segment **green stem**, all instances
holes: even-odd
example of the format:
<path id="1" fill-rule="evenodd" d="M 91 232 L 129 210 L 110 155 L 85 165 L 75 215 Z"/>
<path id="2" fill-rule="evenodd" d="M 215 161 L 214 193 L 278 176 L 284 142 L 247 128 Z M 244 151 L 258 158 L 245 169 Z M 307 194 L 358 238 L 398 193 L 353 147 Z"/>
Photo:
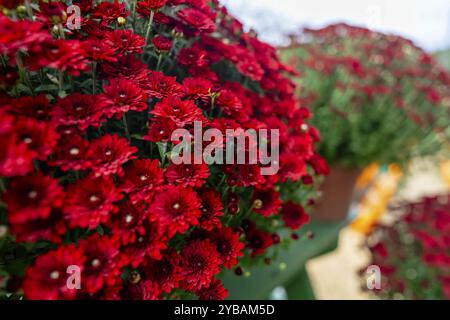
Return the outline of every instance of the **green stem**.
<path id="1" fill-rule="evenodd" d="M 4 193 L 6 190 L 5 184 L 3 179 L 0 178 L 0 192 Z"/>
<path id="2" fill-rule="evenodd" d="M 58 71 L 58 87 L 59 91 L 58 95 L 61 97 L 63 92 L 64 84 L 64 73 L 62 71 Z"/>
<path id="3" fill-rule="evenodd" d="M 157 65 L 156 67 L 156 71 L 160 71 L 158 70 L 160 69 L 162 60 L 163 54 L 160 53 L 158 59 Z"/>
<path id="4" fill-rule="evenodd" d="M 126 116 L 125 112 L 122 118 L 123 123 L 126 135 L 128 140 L 131 141 L 131 138 L 127 122 Z"/>
<path id="5" fill-rule="evenodd" d="M 146 42 L 148 46 L 148 44 L 153 22 L 155 12 L 153 11 L 151 11 L 151 12 L 147 28 L 146 35 Z"/>
<path id="6" fill-rule="evenodd" d="M 0 55 L 0 60 L 4 68 L 5 67 L 6 69 L 7 65 L 6 61 L 3 55 Z"/>
<path id="7" fill-rule="evenodd" d="M 132 16 L 133 22 L 132 27 L 133 25 L 133 30 L 137 29 L 136 28 L 136 14 L 137 0 L 134 0 L 132 6 L 133 6 L 132 11 Z"/>
<path id="8" fill-rule="evenodd" d="M 30 2 L 30 0 L 25 0 L 25 2 L 24 2 L 28 16 L 33 20 L 34 20 L 34 18 L 32 8 Z"/>

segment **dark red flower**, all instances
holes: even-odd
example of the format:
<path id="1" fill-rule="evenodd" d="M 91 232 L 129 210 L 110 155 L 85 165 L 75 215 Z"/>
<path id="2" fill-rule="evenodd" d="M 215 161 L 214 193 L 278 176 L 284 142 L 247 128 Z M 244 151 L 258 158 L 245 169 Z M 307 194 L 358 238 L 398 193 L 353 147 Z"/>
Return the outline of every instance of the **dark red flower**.
<path id="1" fill-rule="evenodd" d="M 100 119 L 102 116 L 103 105 L 98 101 L 100 100 L 98 96 L 82 94 L 78 93 L 73 94 L 59 100 L 55 106 L 52 114 L 55 120 L 59 125 L 66 126 L 75 126 L 83 130 L 90 126 L 97 127 L 101 126 L 102 123 Z"/>
<path id="2" fill-rule="evenodd" d="M 29 149 L 27 144 L 22 141 L 14 134 L 0 134 L 0 175 L 6 177 L 10 177 L 24 175 L 30 173 L 34 168 L 33 163 L 33 159 L 37 156 L 36 152 Z"/>
<path id="3" fill-rule="evenodd" d="M 73 136 L 73 131 L 68 128 L 68 133 L 62 135 L 58 142 L 54 155 L 47 164 L 54 166 L 58 166 L 61 170 L 65 171 L 74 170 L 86 170 L 91 168 L 92 164 L 92 158 L 90 154 L 91 152 L 89 149 L 89 141 L 85 140 L 78 135 Z"/>
<path id="4" fill-rule="evenodd" d="M 105 135 L 93 141 L 90 146 L 90 154 L 92 158 L 92 168 L 93 172 L 96 177 L 112 175 L 113 174 L 123 175 L 123 170 L 122 165 L 127 162 L 136 158 L 133 154 L 137 153 L 137 148 L 133 146 L 130 146 L 128 140 L 117 135 Z"/>
<path id="5" fill-rule="evenodd" d="M 178 97 L 182 95 L 182 86 L 177 82 L 175 77 L 170 77 L 165 75 L 161 72 L 153 71 L 148 76 L 148 78 L 142 88 L 148 93 L 150 97 L 154 97 L 160 99 L 170 97 Z"/>
<path id="6" fill-rule="evenodd" d="M 244 75 L 255 81 L 260 81 L 264 74 L 264 70 L 262 68 L 256 61 L 252 60 L 242 60 L 238 62 L 236 66 L 239 71 Z"/>
<path id="7" fill-rule="evenodd" d="M 97 233 L 89 237 L 80 241 L 79 246 L 83 251 L 86 258 L 83 270 L 83 290 L 89 294 L 95 294 L 105 285 L 111 286 L 121 281 L 120 276 L 122 272 L 120 264 L 119 247 L 116 240 L 107 236 L 101 236 Z"/>
<path id="8" fill-rule="evenodd" d="M 23 223 L 41 218 L 44 219 L 49 217 L 52 210 L 61 206 L 64 194 L 62 188 L 59 186 L 58 181 L 39 172 L 30 176 L 19 177 L 12 179 L 3 198 L 8 207 L 8 213 L 9 221 L 13 224 Z"/>
<path id="9" fill-rule="evenodd" d="M 204 164 L 173 164 L 169 166 L 166 170 L 165 176 L 168 182 L 170 183 L 187 187 L 200 187 L 204 185 L 206 181 L 210 174 L 209 172 L 208 165 Z"/>
<path id="10" fill-rule="evenodd" d="M 158 160 L 143 159 L 133 161 L 130 166 L 126 167 L 120 188 L 125 193 L 129 194 L 130 198 L 133 203 L 143 200 L 144 201 L 151 202 L 154 194 L 159 191 L 160 188 L 164 183 L 163 171 Z"/>
<path id="11" fill-rule="evenodd" d="M 27 20 L 12 20 L 4 15 L 0 15 L 0 51 L 3 54 L 13 56 L 20 50 L 25 51 L 35 51 L 39 50 L 42 43 L 52 38 L 49 32 L 45 29 L 45 25 L 39 22 L 34 22 Z M 14 32 L 10 31 L 14 30 Z"/>
<path id="12" fill-rule="evenodd" d="M 90 39 L 83 42 L 82 44 L 86 57 L 95 62 L 117 62 L 116 52 L 115 48 L 108 42 L 103 40 L 95 39 Z"/>
<path id="13" fill-rule="evenodd" d="M 292 202 L 288 202 L 283 204 L 282 211 L 281 210 L 284 223 L 285 221 L 286 226 L 294 230 L 297 230 L 307 223 L 309 222 L 309 217 L 305 212 L 303 207 Z"/>
<path id="14" fill-rule="evenodd" d="M 144 261 L 143 268 L 145 275 L 145 279 L 151 281 L 156 284 L 161 291 L 167 293 L 171 293 L 172 289 L 177 288 L 179 282 L 181 278 L 180 271 L 180 263 L 181 259 L 179 254 L 174 251 L 170 250 L 162 254 L 162 259 L 153 259 L 151 258 Z"/>
<path id="15" fill-rule="evenodd" d="M 213 189 L 202 189 L 199 193 L 201 201 L 201 209 L 202 215 L 199 220 L 201 227 L 208 231 L 214 230 L 212 229 L 221 225 L 220 216 L 221 218 L 224 214 L 223 210 L 224 208 L 221 198 L 220 193 Z"/>
<path id="16" fill-rule="evenodd" d="M 157 142 L 166 141 L 170 139 L 173 131 L 176 129 L 176 124 L 172 120 L 168 118 L 155 117 L 151 119 L 150 118 L 150 122 L 148 134 L 143 138 L 152 142 Z"/>
<path id="17" fill-rule="evenodd" d="M 21 142 L 25 143 L 31 151 L 35 151 L 37 155 L 37 159 L 42 160 L 46 160 L 47 158 L 54 150 L 58 140 L 58 135 L 55 128 L 51 123 L 41 122 L 34 119 L 28 118 L 19 118 L 15 125 L 15 131 L 19 138 Z"/>
<path id="18" fill-rule="evenodd" d="M 124 79 L 113 79 L 110 84 L 104 86 L 104 93 L 102 97 L 104 102 L 105 108 L 103 112 L 108 119 L 114 116 L 118 119 L 122 117 L 125 112 L 131 111 L 143 111 L 148 108 L 147 101 L 147 96 L 138 85 L 135 84 L 131 81 Z"/>
<path id="19" fill-rule="evenodd" d="M 215 24 L 213 20 L 208 16 L 199 10 L 192 8 L 186 8 L 178 11 L 178 18 L 192 30 L 194 34 L 199 33 L 212 33 L 215 29 Z"/>
<path id="20" fill-rule="evenodd" d="M 152 40 L 153 45 L 154 45 L 158 52 L 165 53 L 169 52 L 172 47 L 173 44 L 171 40 L 163 36 L 157 35 Z"/>
<path id="21" fill-rule="evenodd" d="M 252 251 L 251 256 L 254 257 L 258 255 L 263 254 L 266 250 L 268 248 L 273 245 L 273 238 L 271 234 L 255 228 L 251 228 L 246 234 L 247 245 Z"/>
<path id="22" fill-rule="evenodd" d="M 220 266 L 222 262 L 214 244 L 210 240 L 206 239 L 207 240 L 195 240 L 188 243 L 183 249 L 181 253 L 182 260 L 181 261 L 182 287 L 186 289 L 186 290 L 195 291 L 199 290 L 210 285 L 213 280 L 213 277 L 220 272 Z"/>
<path id="23" fill-rule="evenodd" d="M 126 18 L 129 14 L 125 7 L 125 4 L 115 0 L 113 3 L 109 2 L 102 2 L 95 7 L 93 13 L 93 17 L 101 20 L 103 25 L 109 25 L 116 22 L 118 18 Z"/>
<path id="24" fill-rule="evenodd" d="M 201 109 L 197 107 L 193 101 L 189 100 L 184 101 L 178 98 L 174 97 L 169 97 L 156 104 L 154 108 L 151 112 L 152 114 L 157 116 L 171 119 L 177 126 L 182 127 L 187 124 L 191 124 L 195 121 L 207 122 L 205 117 L 204 117 Z"/>
<path id="25" fill-rule="evenodd" d="M 137 5 L 137 9 L 139 13 L 144 12 L 157 11 L 163 7 L 164 7 L 168 0 L 146 0 L 142 1 L 139 1 Z M 144 15 L 147 16 L 147 14 Z"/>
<path id="26" fill-rule="evenodd" d="M 210 285 L 199 290 L 195 292 L 200 300 L 208 300 L 215 301 L 226 300 L 224 299 L 228 297 L 228 292 L 225 288 L 223 284 L 220 280 L 214 279 L 210 284 Z"/>
<path id="27" fill-rule="evenodd" d="M 123 202 L 118 205 L 119 209 L 117 213 L 113 215 L 106 223 L 106 226 L 111 229 L 111 235 L 121 240 L 121 243 L 125 245 L 136 242 L 139 236 L 145 235 L 146 231 L 144 225 L 149 216 L 146 203 L 140 202 L 134 204 L 128 201 L 127 202 Z"/>
<path id="28" fill-rule="evenodd" d="M 253 210 L 258 213 L 264 216 L 269 216 L 273 214 L 277 214 L 281 206 L 282 202 L 280 198 L 280 194 L 272 188 L 267 188 L 265 189 L 260 189 L 254 190 L 253 197 Z"/>
<path id="29" fill-rule="evenodd" d="M 225 267 L 230 269 L 238 263 L 238 257 L 244 256 L 242 251 L 245 247 L 244 243 L 240 242 L 240 236 L 238 233 L 234 232 L 232 228 L 222 227 L 224 228 L 219 228 L 211 232 L 211 240 L 216 246 L 218 252 Z"/>
<path id="30" fill-rule="evenodd" d="M 55 250 L 38 257 L 33 265 L 27 269 L 23 286 L 25 296 L 27 299 L 46 300 L 75 299 L 78 293 L 77 288 L 69 289 L 67 282 L 69 274 L 67 272 L 69 266 L 75 266 L 79 267 L 81 272 L 83 271 L 83 266 L 86 258 L 85 258 L 81 249 L 77 248 L 72 244 L 65 246 L 61 246 Z"/>
<path id="31" fill-rule="evenodd" d="M 46 95 L 41 93 L 40 95 L 33 97 L 34 96 L 29 97 L 27 96 L 16 98 L 14 101 L 14 107 L 7 110 L 12 114 L 18 115 L 45 121 L 50 120 L 50 113 L 52 108 Z"/>
<path id="32" fill-rule="evenodd" d="M 75 184 L 69 186 L 66 192 L 67 196 L 65 201 L 63 210 L 66 218 L 72 228 L 79 227 L 93 229 L 97 227 L 100 223 L 105 223 L 110 219 L 110 215 L 117 212 L 118 208 L 114 203 L 122 199 L 123 195 L 117 190 L 111 180 L 105 178 L 93 179 L 88 177 L 82 180 L 78 180 Z"/>
<path id="33" fill-rule="evenodd" d="M 142 264 L 146 257 L 158 260 L 162 259 L 162 253 L 167 247 L 168 241 L 171 239 L 165 236 L 167 226 L 162 225 L 157 218 L 153 216 L 150 211 L 149 217 L 143 221 L 143 230 L 145 230 L 144 234 L 140 234 L 140 230 L 136 230 L 136 241 L 124 247 L 124 255 L 126 259 L 126 263 L 130 263 L 133 268 L 136 268 Z"/>
<path id="34" fill-rule="evenodd" d="M 147 65 L 139 59 L 133 55 L 128 55 L 117 58 L 117 62 L 110 62 L 102 64 L 102 71 L 108 78 L 112 79 L 116 78 L 130 80 L 144 89 L 144 85 L 147 85 L 148 76 L 149 70 L 147 70 Z"/>
<path id="35" fill-rule="evenodd" d="M 142 53 L 143 49 L 145 45 L 145 39 L 141 36 L 135 33 L 131 30 L 122 30 L 118 29 L 108 33 L 105 38 L 110 45 L 116 49 L 119 54 Z"/>
<path id="36" fill-rule="evenodd" d="M 160 292 L 157 284 L 151 281 L 147 280 L 142 280 L 138 279 L 136 283 L 131 282 L 121 291 L 120 295 L 122 299 L 127 300 L 156 300 L 160 298 L 161 292 Z"/>
<path id="37" fill-rule="evenodd" d="M 168 234 L 170 238 L 177 233 L 184 233 L 190 226 L 194 226 L 198 224 L 198 220 L 201 215 L 201 203 L 196 193 L 192 189 L 181 186 L 169 186 L 165 191 L 156 195 L 154 201 L 150 206 L 149 210 L 161 223 L 163 225 L 168 227 Z"/>
<path id="38" fill-rule="evenodd" d="M 196 46 L 194 46 L 190 48 L 185 48 L 181 50 L 178 56 L 177 60 L 179 64 L 188 67 L 200 67 L 204 66 L 208 64 L 207 56 L 207 52 L 204 50 Z"/>
<path id="39" fill-rule="evenodd" d="M 212 82 L 207 79 L 201 78 L 186 78 L 183 80 L 183 84 L 186 97 L 187 97 L 191 99 L 206 99 L 210 94 L 214 86 L 213 86 Z"/>

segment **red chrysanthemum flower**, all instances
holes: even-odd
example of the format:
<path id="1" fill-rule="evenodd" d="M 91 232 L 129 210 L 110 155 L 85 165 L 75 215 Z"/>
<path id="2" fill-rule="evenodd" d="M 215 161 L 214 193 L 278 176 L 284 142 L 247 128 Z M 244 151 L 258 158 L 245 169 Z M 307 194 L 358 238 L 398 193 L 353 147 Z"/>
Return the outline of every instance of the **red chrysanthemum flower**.
<path id="1" fill-rule="evenodd" d="M 79 267 L 82 273 L 85 260 L 82 250 L 71 244 L 66 246 L 61 246 L 55 250 L 38 257 L 33 265 L 26 270 L 26 274 L 23 286 L 25 296 L 27 299 L 50 300 L 71 299 L 75 299 L 78 293 L 78 289 L 69 289 L 67 282 L 69 275 L 67 272 L 68 266 L 75 266 Z"/>
<path id="2" fill-rule="evenodd" d="M 53 209 L 61 206 L 63 198 L 63 189 L 59 186 L 58 181 L 39 172 L 30 176 L 20 177 L 12 179 L 3 198 L 8 207 L 8 213 L 9 221 L 13 224 L 23 223 L 28 221 L 35 220 L 40 218 L 44 219 L 49 217 Z"/>
<path id="3" fill-rule="evenodd" d="M 184 233 L 190 226 L 194 226 L 198 224 L 198 219 L 201 215 L 201 203 L 196 193 L 192 189 L 181 186 L 170 186 L 163 192 L 155 196 L 154 202 L 150 206 L 150 212 L 164 225 L 168 227 L 168 234 L 170 238 L 177 233 Z"/>
<path id="4" fill-rule="evenodd" d="M 255 228 L 251 228 L 246 234 L 247 245 L 252 251 L 251 256 L 254 257 L 258 255 L 263 254 L 266 250 L 268 248 L 273 245 L 273 239 L 271 234 Z"/>
<path id="5" fill-rule="evenodd" d="M 8 177 L 19 176 L 27 174 L 31 172 L 34 168 L 33 163 L 33 159 L 37 156 L 36 152 L 29 149 L 27 144 L 19 140 L 18 136 L 14 134 L 0 134 L 0 176 Z"/>
<path id="6" fill-rule="evenodd" d="M 116 52 L 115 48 L 108 42 L 102 40 L 96 39 L 90 39 L 83 42 L 82 44 L 85 54 L 87 58 L 94 62 L 117 62 Z"/>
<path id="7" fill-rule="evenodd" d="M 7 110 L 12 114 L 18 115 L 45 121 L 50 120 L 50 113 L 52 109 L 50 105 L 49 101 L 45 94 L 40 94 L 40 95 L 33 97 L 26 96 L 17 98 L 14 101 L 14 107 Z"/>
<path id="8" fill-rule="evenodd" d="M 144 223 L 148 217 L 147 205 L 143 202 L 136 203 L 134 204 L 128 201 L 119 204 L 119 211 L 115 214 L 106 222 L 106 226 L 110 228 L 112 236 L 116 237 L 125 245 L 136 242 L 137 238 L 142 235 L 145 235 L 146 231 L 144 227 Z"/>
<path id="9" fill-rule="evenodd" d="M 138 279 L 136 283 L 131 282 L 121 291 L 120 296 L 123 300 L 145 300 L 143 301 L 152 300 L 156 300 L 160 298 L 161 292 L 160 292 L 157 284 L 151 281 L 147 280 L 142 280 Z"/>
<path id="10" fill-rule="evenodd" d="M 280 158 L 280 168 L 278 173 L 281 178 L 281 182 L 285 182 L 289 179 L 295 182 L 300 180 L 303 176 L 308 175 L 306 163 L 303 161 L 299 161 L 298 155 L 291 153 L 285 153 Z"/>
<path id="11" fill-rule="evenodd" d="M 125 4 L 115 0 L 113 3 L 109 2 L 102 2 L 95 7 L 92 15 L 95 18 L 100 19 L 103 25 L 109 25 L 116 22 L 118 18 L 126 18 L 129 14 L 125 7 Z"/>
<path id="12" fill-rule="evenodd" d="M 49 32 L 45 28 L 44 24 L 27 20 L 12 20 L 3 15 L 0 18 L 0 51 L 3 54 L 13 56 L 20 50 L 25 51 L 37 51 L 43 42 L 52 38 Z M 14 29 L 14 33 L 10 31 Z"/>
<path id="13" fill-rule="evenodd" d="M 45 218 L 38 218 L 34 220 L 29 220 L 23 223 L 14 224 L 10 223 L 11 230 L 11 234 L 15 236 L 17 242 L 26 242 L 49 241 L 56 243 L 60 243 L 62 237 L 66 231 L 66 227 L 63 219 L 62 218 L 62 213 L 58 210 L 53 210 L 49 216 Z"/>
<path id="14" fill-rule="evenodd" d="M 113 174 L 123 175 L 123 170 L 122 165 L 127 162 L 136 158 L 133 154 L 137 153 L 137 148 L 133 146 L 130 146 L 128 140 L 117 135 L 106 135 L 93 141 L 90 146 L 90 154 L 92 158 L 92 168 L 93 172 L 96 177 L 112 175 Z"/>
<path id="15" fill-rule="evenodd" d="M 60 167 L 60 169 L 64 171 L 75 170 L 86 170 L 91 168 L 92 164 L 91 158 L 89 147 L 89 141 L 85 140 L 78 135 L 72 136 L 73 130 L 68 129 L 68 134 L 63 134 L 59 140 L 56 148 L 54 156 L 49 160 L 48 164 Z"/>
<path id="16" fill-rule="evenodd" d="M 238 62 L 236 66 L 239 71 L 244 75 L 255 81 L 260 81 L 264 74 L 264 70 L 256 61 L 248 59 L 249 60 L 242 60 Z"/>
<path id="17" fill-rule="evenodd" d="M 171 40 L 163 36 L 157 35 L 152 40 L 152 42 L 157 51 L 158 51 L 161 53 L 166 53 L 170 51 L 172 47 L 173 43 Z"/>
<path id="18" fill-rule="evenodd" d="M 158 260 L 162 258 L 162 252 L 167 248 L 167 244 L 170 239 L 165 238 L 165 234 L 166 226 L 164 226 L 156 219 L 150 215 L 150 217 L 143 222 L 144 234 L 140 234 L 139 230 L 136 231 L 136 241 L 124 247 L 124 255 L 128 264 L 129 262 L 133 268 L 136 268 L 143 263 L 146 257 L 149 257 Z"/>
<path id="19" fill-rule="evenodd" d="M 210 175 L 208 165 L 204 163 L 200 164 L 173 164 L 169 166 L 166 170 L 165 177 L 169 183 L 183 186 L 188 187 L 199 187 L 203 186 Z"/>
<path id="20" fill-rule="evenodd" d="M 254 191 L 253 196 L 253 210 L 258 213 L 262 215 L 267 217 L 273 214 L 277 214 L 281 206 L 282 202 L 280 198 L 280 194 L 270 187 L 266 189 L 258 189 Z"/>
<path id="21" fill-rule="evenodd" d="M 320 156 L 316 154 L 309 160 L 310 163 L 313 167 L 316 174 L 321 175 L 328 175 L 330 174 L 330 170 L 325 160 Z"/>
<path id="22" fill-rule="evenodd" d="M 109 42 L 111 46 L 115 48 L 119 54 L 142 53 L 143 49 L 145 45 L 145 39 L 141 36 L 135 33 L 131 30 L 122 30 L 118 29 L 108 33 L 105 38 L 107 42 Z"/>
<path id="23" fill-rule="evenodd" d="M 30 70 L 38 70 L 45 67 L 59 70 L 60 71 L 67 72 L 77 77 L 82 71 L 86 71 L 88 68 L 88 61 L 85 56 L 85 53 L 80 41 L 76 40 L 65 40 L 61 39 L 55 40 L 51 40 L 41 44 L 41 48 L 45 48 L 45 50 L 40 50 L 26 58 L 24 62 Z"/>
<path id="24" fill-rule="evenodd" d="M 177 81 L 175 77 L 166 76 L 163 72 L 152 71 L 148 76 L 148 78 L 142 87 L 149 95 L 150 97 L 154 97 L 160 99 L 168 97 L 178 97 L 182 95 L 182 87 Z"/>
<path id="25" fill-rule="evenodd" d="M 144 85 L 147 85 L 148 81 L 147 80 L 149 71 L 146 64 L 132 54 L 117 58 L 117 62 L 111 62 L 102 64 L 102 71 L 108 78 L 112 79 L 116 78 L 130 80 L 144 89 Z"/>
<path id="26" fill-rule="evenodd" d="M 220 280 L 214 279 L 210 284 L 210 285 L 201 289 L 196 291 L 196 295 L 197 295 L 199 300 L 221 301 L 228 297 L 228 292 L 225 288 L 223 284 Z"/>
<path id="27" fill-rule="evenodd" d="M 217 102 L 217 106 L 221 108 L 226 115 L 234 116 L 233 117 L 233 118 L 245 120 L 240 117 L 242 113 L 243 109 L 243 105 L 241 101 L 236 94 L 228 90 L 221 90 L 219 95 L 216 101 Z"/>
<path id="28" fill-rule="evenodd" d="M 188 67 L 202 67 L 207 65 L 208 63 L 207 56 L 207 52 L 204 50 L 196 46 L 194 46 L 190 48 L 185 48 L 181 50 L 178 56 L 177 61 L 180 65 Z"/>
<path id="29" fill-rule="evenodd" d="M 150 202 L 154 195 L 164 183 L 163 171 L 158 160 L 141 159 L 133 161 L 130 166 L 126 167 L 124 176 L 120 188 L 121 190 L 129 195 L 132 202 L 135 203 L 142 200 Z"/>
<path id="30" fill-rule="evenodd" d="M 177 126 L 182 127 L 187 124 L 191 124 L 195 121 L 199 121 L 206 122 L 206 118 L 204 117 L 201 109 L 197 107 L 193 101 L 189 100 L 184 101 L 178 98 L 174 97 L 169 97 L 156 104 L 154 108 L 151 112 L 152 114 L 157 116 L 171 119 Z"/>
<path id="31" fill-rule="evenodd" d="M 83 130 L 85 130 L 88 126 L 99 127 L 103 123 L 99 120 L 102 116 L 103 105 L 99 103 L 99 96 L 88 95 L 77 93 L 73 94 L 59 100 L 54 109 L 52 114 L 55 120 L 59 125 L 66 126 L 76 126 Z"/>
<path id="32" fill-rule="evenodd" d="M 104 285 L 112 286 L 121 281 L 120 276 L 122 272 L 120 264 L 120 256 L 118 243 L 115 239 L 107 236 L 101 236 L 97 233 L 89 237 L 80 241 L 79 245 L 83 250 L 86 260 L 84 265 L 83 278 L 83 288 L 81 289 L 89 294 L 96 294 Z"/>
<path id="33" fill-rule="evenodd" d="M 212 229 L 221 225 L 220 217 L 224 215 L 223 211 L 224 207 L 222 202 L 220 193 L 213 189 L 202 189 L 199 193 L 201 201 L 201 209 L 202 215 L 199 220 L 201 227 L 208 231 L 214 230 Z"/>
<path id="34" fill-rule="evenodd" d="M 88 177 L 82 180 L 78 180 L 75 184 L 71 185 L 67 188 L 67 195 L 63 210 L 66 218 L 72 228 L 79 227 L 92 229 L 96 228 L 99 224 L 107 222 L 110 218 L 110 214 L 116 213 L 118 209 L 114 203 L 122 199 L 123 195 L 117 190 L 112 181 L 106 178 L 93 179 Z"/>
<path id="35" fill-rule="evenodd" d="M 102 97 L 105 105 L 104 113 L 107 118 L 110 118 L 114 116 L 118 119 L 122 117 L 123 114 L 131 110 L 140 112 L 147 109 L 147 96 L 140 87 L 136 85 L 131 81 L 124 79 L 113 79 L 109 85 L 104 85 L 104 93 Z"/>
<path id="36" fill-rule="evenodd" d="M 137 5 L 139 10 L 156 11 L 164 7 L 168 0 L 143 0 L 145 1 L 140 1 Z"/>
<path id="37" fill-rule="evenodd" d="M 40 122 L 34 119 L 28 118 L 20 118 L 15 125 L 15 131 L 21 141 L 27 144 L 28 148 L 33 151 L 37 153 L 37 159 L 42 160 L 46 160 L 48 156 L 52 153 L 57 143 L 58 139 L 58 135 L 55 128 L 52 124 L 44 122 Z"/>
<path id="38" fill-rule="evenodd" d="M 150 118 L 150 122 L 148 134 L 144 138 L 144 139 L 157 143 L 155 142 L 167 141 L 171 136 L 173 132 L 176 128 L 176 124 L 172 120 L 168 118 L 155 117 L 151 119 Z"/>
<path id="39" fill-rule="evenodd" d="M 212 90 L 214 86 L 210 80 L 202 78 L 186 78 L 183 80 L 183 84 L 186 97 L 192 99 L 207 99 L 212 91 Z"/>
<path id="40" fill-rule="evenodd" d="M 206 239 L 207 240 L 195 240 L 188 243 L 183 249 L 181 253 L 182 260 L 181 261 L 182 287 L 190 291 L 196 291 L 202 288 L 209 286 L 212 281 L 214 276 L 220 272 L 220 266 L 222 262 L 214 244 L 210 240 Z"/>
<path id="41" fill-rule="evenodd" d="M 179 282 L 181 278 L 179 265 L 181 260 L 179 254 L 174 251 L 170 250 L 162 254 L 162 259 L 146 259 L 143 265 L 144 275 L 145 273 L 145 279 L 149 280 L 158 285 L 158 287 L 162 292 L 169 293 L 175 288 L 177 287 Z"/>
<path id="42" fill-rule="evenodd" d="M 298 229 L 302 226 L 309 222 L 309 217 L 305 212 L 303 207 L 292 202 L 288 202 L 283 205 L 282 210 L 282 214 L 283 220 L 288 227 L 294 230 Z"/>
<path id="43" fill-rule="evenodd" d="M 192 8 L 187 8 L 179 11 L 177 15 L 183 23 L 187 25 L 189 29 L 193 31 L 193 33 L 212 33 L 215 29 L 215 24 L 213 20 L 208 16 L 199 10 Z"/>
<path id="44" fill-rule="evenodd" d="M 224 228 L 217 229 L 211 233 L 211 240 L 215 245 L 223 263 L 226 268 L 231 268 L 238 263 L 238 257 L 244 256 L 242 251 L 245 247 L 244 243 L 240 242 L 240 235 L 234 232 L 232 228 L 222 227 Z"/>

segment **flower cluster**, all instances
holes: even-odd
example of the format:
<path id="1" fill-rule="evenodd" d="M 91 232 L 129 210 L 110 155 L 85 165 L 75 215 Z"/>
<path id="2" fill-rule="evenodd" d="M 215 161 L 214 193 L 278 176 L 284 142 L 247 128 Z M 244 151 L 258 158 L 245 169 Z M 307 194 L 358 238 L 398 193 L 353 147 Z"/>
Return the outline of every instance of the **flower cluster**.
<path id="1" fill-rule="evenodd" d="M 390 299 L 394 298 L 417 299 L 450 299 L 450 199 L 450 195 L 441 195 L 443 196 L 428 197 L 417 202 L 403 204 L 397 207 L 393 213 L 395 217 L 394 222 L 378 226 L 374 229 L 368 239 L 368 247 L 371 253 L 371 265 L 376 265 L 380 267 L 382 277 L 381 288 L 374 292 L 381 297 Z"/>
<path id="2" fill-rule="evenodd" d="M 365 28 L 355 27 L 344 24 L 334 24 L 318 30 L 306 29 L 296 39 L 293 35 L 293 44 L 282 50 L 284 58 L 300 73 L 301 97 L 306 105 L 310 105 L 314 115 L 313 123 L 321 132 L 323 141 L 319 147 L 320 153 L 333 165 L 355 168 L 362 168 L 374 162 L 385 164 L 395 163 L 404 164 L 413 156 L 432 155 L 439 151 L 449 136 L 450 102 L 450 75 L 434 58 L 409 40 L 398 36 L 380 33 Z"/>
<path id="3" fill-rule="evenodd" d="M 1 192 L 0 223 L 8 225 L 8 235 L 0 235 L 0 250 L 7 250 L 13 258 L 2 266 L 2 293 L 23 295 L 28 299 L 154 299 L 181 298 L 193 294 L 202 299 L 224 299 L 228 294 L 218 275 L 225 269 L 240 268 L 275 254 L 276 244 L 289 241 L 293 232 L 308 222 L 307 208 L 315 194 L 313 180 L 328 171 L 325 163 L 313 147 L 319 140 L 318 130 L 307 124 L 312 115 L 294 96 L 295 86 L 286 75 L 291 71 L 279 61 L 274 48 L 258 40 L 255 34 L 244 32 L 242 25 L 215 0 L 67 1 L 80 7 L 80 28 L 69 28 L 67 6 L 64 1 L 0 1 L 0 30 L 0 174 Z M 226 165 L 216 164 L 174 164 L 171 157 L 174 144 L 170 138 L 175 129 L 193 130 L 195 121 L 224 133 L 228 129 L 279 129 L 280 171 L 272 176 L 261 176 L 261 164 Z M 81 273 L 81 290 L 68 287 L 68 266 L 77 266 Z"/>

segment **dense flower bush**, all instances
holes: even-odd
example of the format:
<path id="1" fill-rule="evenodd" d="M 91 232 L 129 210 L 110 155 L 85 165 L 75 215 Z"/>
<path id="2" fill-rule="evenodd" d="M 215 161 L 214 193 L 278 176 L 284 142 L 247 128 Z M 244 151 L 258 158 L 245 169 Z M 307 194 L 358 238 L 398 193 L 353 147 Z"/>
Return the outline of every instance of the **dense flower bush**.
<path id="1" fill-rule="evenodd" d="M 385 299 L 450 299 L 450 195 L 425 198 L 418 202 L 402 204 L 393 210 L 394 220 L 376 227 L 368 239 L 368 247 L 371 253 L 371 265 L 379 266 L 382 277 L 381 288 L 372 292 Z"/>
<path id="2" fill-rule="evenodd" d="M 218 276 L 224 269 L 236 268 L 236 274 L 242 274 L 242 268 L 275 255 L 280 243 L 286 244 L 308 220 L 307 210 L 314 197 L 313 180 L 328 170 L 324 160 L 316 154 L 314 145 L 319 139 L 318 131 L 307 123 L 312 114 L 294 96 L 295 86 L 287 77 L 290 69 L 281 64 L 274 48 L 258 40 L 254 34 L 244 32 L 242 25 L 215 0 L 80 1 L 1 1 L 0 32 L 0 118 L 0 168 L 1 196 L 0 275 L 3 295 L 31 299 L 152 299 L 198 297 L 202 299 L 223 299 L 228 295 Z M 176 128 L 192 129 L 198 120 L 208 129 L 280 129 L 280 169 L 276 175 L 262 176 L 259 164 L 228 165 L 174 164 L 171 160 L 174 145 L 169 137 Z M 80 266 L 81 290 L 67 287 L 69 265 Z M 77 19 L 69 3 L 80 7 L 81 17 Z"/>
<path id="3" fill-rule="evenodd" d="M 434 155 L 448 139 L 450 118 L 450 77 L 446 70 L 431 56 L 408 40 L 398 36 L 385 34 L 362 28 L 341 24 L 336 24 L 320 29 L 305 29 L 297 38 L 293 36 L 293 44 L 282 51 L 284 58 L 300 72 L 300 93 L 305 105 L 309 105 L 314 114 L 313 124 L 321 131 L 323 141 L 319 148 L 320 153 L 333 165 L 355 168 L 362 168 L 374 162 L 385 164 L 396 163 L 403 164 L 415 156 Z"/>

